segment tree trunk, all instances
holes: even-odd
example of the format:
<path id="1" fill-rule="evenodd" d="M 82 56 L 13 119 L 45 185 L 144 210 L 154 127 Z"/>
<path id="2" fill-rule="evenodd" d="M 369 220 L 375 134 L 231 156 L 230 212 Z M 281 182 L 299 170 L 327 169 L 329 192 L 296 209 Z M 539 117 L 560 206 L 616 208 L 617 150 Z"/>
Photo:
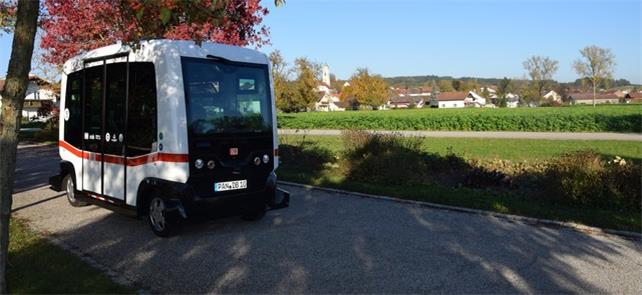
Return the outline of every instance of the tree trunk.
<path id="1" fill-rule="evenodd" d="M 28 75 L 30 71 L 39 11 L 39 0 L 19 0 L 17 4 L 16 20 L 11 53 L 4 89 L 0 95 L 2 99 L 0 118 L 0 291 L 4 294 L 8 293 L 8 289 L 6 277 L 6 269 L 8 253 L 9 235 L 9 227 L 14 179 L 17 143 L 17 136 L 20 126 L 21 114 L 28 82 Z"/>
<path id="2" fill-rule="evenodd" d="M 593 105 L 595 108 L 596 104 L 596 82 L 593 82 Z"/>

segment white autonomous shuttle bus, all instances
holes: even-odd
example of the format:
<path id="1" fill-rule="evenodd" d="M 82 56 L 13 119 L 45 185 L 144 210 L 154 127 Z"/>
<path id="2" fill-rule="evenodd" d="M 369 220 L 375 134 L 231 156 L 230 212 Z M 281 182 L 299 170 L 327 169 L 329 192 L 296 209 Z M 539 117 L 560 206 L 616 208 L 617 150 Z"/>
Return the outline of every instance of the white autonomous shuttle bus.
<path id="1" fill-rule="evenodd" d="M 211 43 L 196 44 L 190 41 L 152 40 L 142 42 L 136 51 L 119 44 L 96 49 L 71 59 L 64 64 L 61 85 L 61 114 L 59 134 L 60 174 L 49 178 L 52 189 L 65 192 L 71 206 L 81 206 L 91 203 L 111 209 L 148 217 L 152 229 L 159 237 L 174 233 L 177 223 L 210 204 L 232 199 L 241 205 L 245 219 L 260 219 L 268 208 L 288 207 L 289 194 L 277 188 L 275 170 L 278 166 L 278 149 L 275 105 L 269 61 L 266 55 L 250 49 Z"/>

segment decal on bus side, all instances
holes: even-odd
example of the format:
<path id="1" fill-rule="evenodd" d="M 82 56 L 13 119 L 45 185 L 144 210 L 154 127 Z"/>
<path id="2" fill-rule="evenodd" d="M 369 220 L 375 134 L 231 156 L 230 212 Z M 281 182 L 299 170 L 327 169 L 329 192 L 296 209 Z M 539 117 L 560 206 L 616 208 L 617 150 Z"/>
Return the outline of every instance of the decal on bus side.
<path id="1" fill-rule="evenodd" d="M 156 162 L 166 162 L 185 163 L 189 162 L 188 154 L 179 154 L 155 152 L 149 154 L 133 157 L 127 157 L 127 166 L 136 166 Z M 125 157 L 105 154 L 104 156 L 100 154 L 79 150 L 63 140 L 59 141 L 59 146 L 70 152 L 75 156 L 89 160 L 99 161 L 103 160 L 108 163 L 119 164 L 124 164 Z"/>

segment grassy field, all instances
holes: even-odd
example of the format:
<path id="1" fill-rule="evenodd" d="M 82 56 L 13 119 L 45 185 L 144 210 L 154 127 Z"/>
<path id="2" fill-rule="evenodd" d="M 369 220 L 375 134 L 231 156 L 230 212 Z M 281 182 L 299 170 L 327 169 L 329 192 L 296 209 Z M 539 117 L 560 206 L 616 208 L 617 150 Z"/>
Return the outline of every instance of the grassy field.
<path id="1" fill-rule="evenodd" d="M 532 161 L 545 160 L 560 154 L 567 152 L 586 149 L 592 149 L 606 156 L 612 157 L 617 156 L 638 160 L 642 160 L 642 144 L 638 142 L 626 141 L 566 140 L 509 139 L 449 138 L 424 138 L 423 151 L 444 155 L 451 153 L 470 159 L 498 159 L 516 161 Z M 312 142 L 335 153 L 340 153 L 343 147 L 340 136 L 308 136 L 292 135 L 281 135 L 280 139 L 282 144 L 296 144 L 302 140 Z"/>
<path id="2" fill-rule="evenodd" d="M 368 183 L 351 180 L 346 177 L 340 159 L 343 149 L 341 138 L 334 136 L 281 136 L 281 144 L 285 146 L 306 146 L 305 159 L 289 158 L 283 153 L 281 165 L 277 172 L 280 179 L 289 181 L 407 199 L 417 200 L 526 216 L 574 222 L 594 226 L 639 232 L 642 228 L 639 211 L 624 211 L 615 209 L 581 208 L 550 203 L 521 192 L 508 189 L 476 189 L 463 186 L 446 185 L 438 181 L 430 181 L 409 185 L 396 185 L 385 183 Z M 422 150 L 444 156 L 453 153 L 465 158 L 481 160 L 492 160 L 496 159 L 535 162 L 552 158 L 563 153 L 587 148 L 591 148 L 608 157 L 618 155 L 639 163 L 642 159 L 642 149 L 638 142 L 604 141 L 564 141 L 489 139 L 443 139 L 425 138 Z M 334 159 L 327 163 L 316 164 L 309 160 L 328 153 L 331 155 L 319 158 Z"/>
<path id="3" fill-rule="evenodd" d="M 631 132 L 638 133 L 642 132 L 642 105 L 603 105 L 598 107 L 582 106 L 548 108 L 482 109 L 476 108 L 454 109 L 433 109 L 429 108 L 405 110 L 373 111 L 319 112 L 311 112 L 291 114 L 278 114 L 279 128 L 296 129 L 365 129 L 388 130 L 450 130 L 473 131 L 554 131 L 578 132 L 582 131 L 591 132 Z"/>
<path id="4" fill-rule="evenodd" d="M 118 293 L 134 293 L 134 291 L 115 283 L 108 277 L 100 271 L 89 266 L 74 255 L 59 248 L 49 243 L 38 234 L 29 229 L 25 222 L 12 218 L 10 226 L 10 238 L 8 268 L 8 283 L 10 293 L 19 294 L 29 293 L 34 294 L 59 294 L 80 293 L 84 294 L 95 293 L 107 293 L 111 294 Z"/>

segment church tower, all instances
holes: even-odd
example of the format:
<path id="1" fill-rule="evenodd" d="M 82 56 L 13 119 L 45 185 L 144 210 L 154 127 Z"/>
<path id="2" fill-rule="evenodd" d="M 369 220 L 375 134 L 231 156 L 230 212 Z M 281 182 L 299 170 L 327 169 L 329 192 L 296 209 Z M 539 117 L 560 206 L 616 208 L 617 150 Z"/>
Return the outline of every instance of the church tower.
<path id="1" fill-rule="evenodd" d="M 330 73 L 329 66 L 326 64 L 325 63 L 322 67 L 322 82 L 329 86 L 331 85 L 330 78 Z"/>

